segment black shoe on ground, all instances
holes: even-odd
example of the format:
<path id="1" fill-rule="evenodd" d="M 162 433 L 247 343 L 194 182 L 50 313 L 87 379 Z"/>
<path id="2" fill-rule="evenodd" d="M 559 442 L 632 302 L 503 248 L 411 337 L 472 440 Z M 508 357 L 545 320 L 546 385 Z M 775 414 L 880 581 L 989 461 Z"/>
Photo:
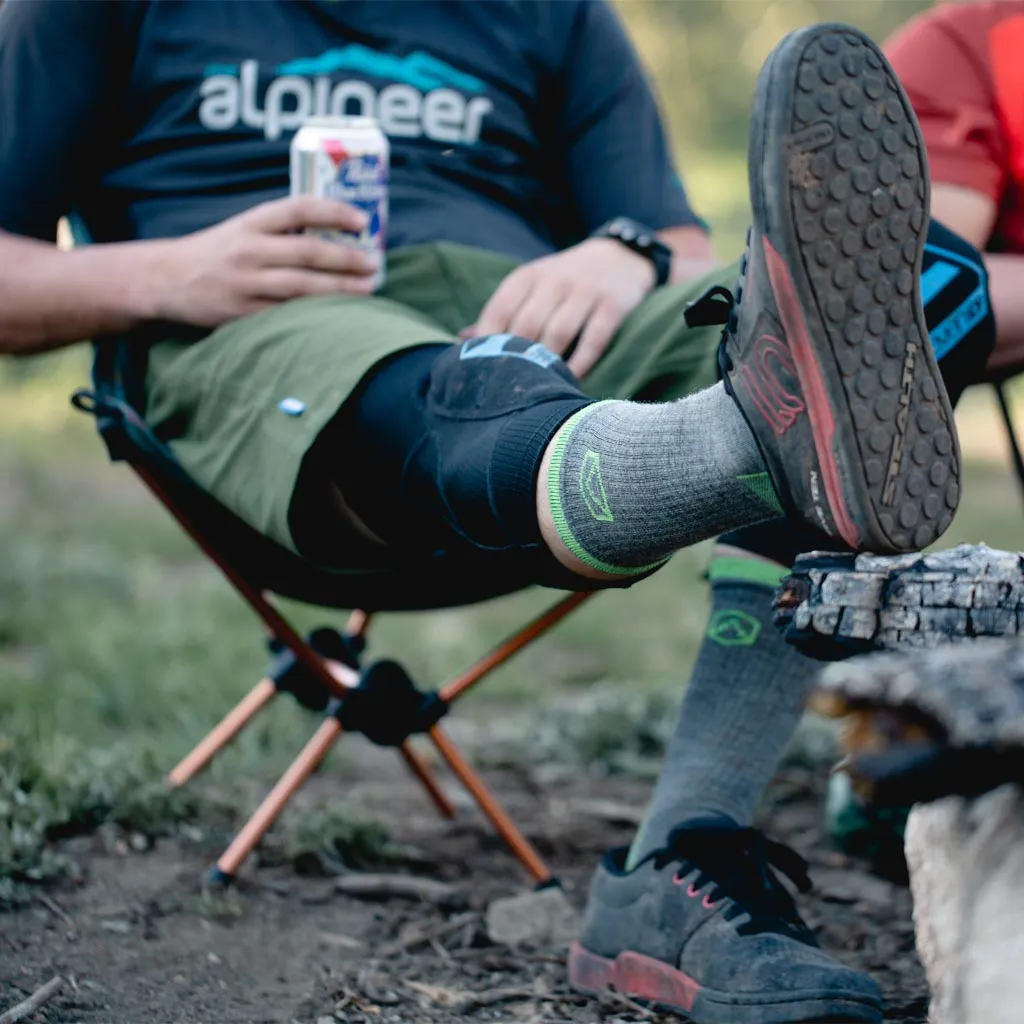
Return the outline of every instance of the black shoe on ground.
<path id="1" fill-rule="evenodd" d="M 791 33 L 771 53 L 758 79 L 750 132 L 749 167 L 753 219 L 744 266 L 719 358 L 724 378 L 754 433 L 785 511 L 819 528 L 854 550 L 894 553 L 923 548 L 947 530 L 960 496 L 960 458 L 953 415 L 927 334 L 919 281 L 930 204 L 927 162 L 919 127 L 898 79 L 875 44 L 856 29 L 825 23 Z M 709 322 L 709 303 L 700 301 L 690 322 Z"/>
<path id="2" fill-rule="evenodd" d="M 573 988 L 591 995 L 610 988 L 629 997 L 672 1010 L 699 1024 L 804 1024 L 808 1022 L 881 1022 L 881 994 L 871 977 L 845 967 L 821 950 L 798 914 L 793 899 L 772 870 L 772 865 L 804 889 L 809 885 L 803 860 L 793 851 L 723 817 L 687 821 L 672 832 L 667 847 L 647 857 L 629 873 L 624 870 L 626 849 L 610 851 L 594 875 L 581 935 L 569 954 L 569 978 Z"/>

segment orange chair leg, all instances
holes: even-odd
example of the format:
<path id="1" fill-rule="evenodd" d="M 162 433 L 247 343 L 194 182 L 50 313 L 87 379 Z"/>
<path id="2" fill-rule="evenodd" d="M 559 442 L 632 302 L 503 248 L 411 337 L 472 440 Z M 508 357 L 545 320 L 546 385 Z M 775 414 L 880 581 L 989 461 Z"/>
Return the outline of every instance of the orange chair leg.
<path id="1" fill-rule="evenodd" d="M 342 727 L 335 717 L 327 717 L 235 838 L 215 865 L 219 881 L 229 880 L 259 842 L 292 798 L 327 754 L 342 732 Z"/>
<path id="2" fill-rule="evenodd" d="M 193 524 L 189 517 L 171 498 L 155 478 L 145 467 L 133 463 L 133 467 L 140 478 L 163 504 L 183 529 L 221 571 L 263 622 L 269 632 L 291 650 L 297 659 L 325 688 L 333 697 L 344 696 L 344 687 L 330 672 L 323 661 L 301 637 L 261 590 L 255 587 L 218 552 Z M 367 616 L 363 616 L 362 630 L 369 620 Z"/>
<path id="3" fill-rule="evenodd" d="M 474 799 L 483 813 L 529 874 L 541 885 L 552 882 L 552 872 L 529 841 L 518 829 L 490 790 L 463 756 L 455 744 L 439 726 L 435 725 L 429 732 L 430 737 L 441 755 Z"/>
<path id="4" fill-rule="evenodd" d="M 435 806 L 443 817 L 452 821 L 458 814 L 455 807 L 441 788 L 425 761 L 408 740 L 400 746 L 400 752 L 413 775 L 420 781 Z"/>
<path id="5" fill-rule="evenodd" d="M 265 595 L 218 553 L 144 466 L 132 464 L 138 475 L 203 551 L 215 563 L 262 620 L 270 633 L 284 643 L 333 697 L 343 698 L 345 690 L 358 682 L 358 674 L 347 667 L 324 661 L 309 647 Z M 210 872 L 220 882 L 231 878 L 341 734 L 342 727 L 335 717 L 327 717 Z M 553 875 L 527 839 L 520 833 L 499 803 L 440 727 L 434 725 L 429 734 L 439 752 L 526 869 L 539 883 L 549 882 Z M 572 594 L 503 643 L 440 691 L 441 698 L 450 702 L 543 633 L 589 597 L 589 593 Z M 168 777 L 172 785 L 179 785 L 200 770 L 276 692 L 271 680 L 263 680 Z M 400 750 L 410 769 L 422 783 L 436 806 L 447 817 L 454 817 L 455 810 L 418 754 L 406 743 Z M 356 610 L 349 619 L 348 633 L 363 636 L 370 622 L 370 614 Z"/>
<path id="6" fill-rule="evenodd" d="M 173 788 L 183 785 L 208 764 L 275 695 L 276 688 L 272 680 L 264 678 L 253 688 L 167 776 L 167 784 Z"/>
<path id="7" fill-rule="evenodd" d="M 449 703 L 456 699 L 523 648 L 544 634 L 596 592 L 589 591 L 570 594 L 533 620 L 517 633 L 508 638 L 479 660 L 463 673 L 440 689 L 439 696 Z"/>

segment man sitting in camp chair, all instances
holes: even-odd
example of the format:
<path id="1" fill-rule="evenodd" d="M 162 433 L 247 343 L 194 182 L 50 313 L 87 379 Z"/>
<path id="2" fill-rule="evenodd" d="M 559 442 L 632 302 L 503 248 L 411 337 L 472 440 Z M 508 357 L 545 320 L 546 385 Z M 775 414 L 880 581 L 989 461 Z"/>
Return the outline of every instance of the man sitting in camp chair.
<path id="1" fill-rule="evenodd" d="M 582 934 L 569 963 L 574 985 L 591 992 L 611 983 L 629 995 L 678 1007 L 700 1022 L 877 1021 L 882 1013 L 875 983 L 821 952 L 769 864 L 799 875 L 793 860 L 749 828 L 754 807 L 800 715 L 812 668 L 770 628 L 771 589 L 796 552 L 812 548 L 912 551 L 941 537 L 960 500 L 960 459 L 949 400 L 983 365 L 993 338 L 990 317 L 966 324 L 941 375 L 931 351 L 918 280 L 929 230 L 963 255 L 963 295 L 985 285 L 974 250 L 928 221 L 928 180 L 917 123 L 877 47 L 852 28 L 817 25 L 783 39 L 760 74 L 751 129 L 752 230 L 742 263 L 715 271 L 708 239 L 674 171 L 654 100 L 635 55 L 608 5 L 571 0 L 555 3 L 50 3 L 8 0 L 0 11 L 0 337 L 5 353 L 28 353 L 101 336 L 131 339 L 148 420 L 197 484 L 265 535 L 321 565 L 343 568 L 413 565 L 427 557 L 504 558 L 516 578 L 571 589 L 628 585 L 654 571 L 682 547 L 719 535 L 724 540 L 711 567 L 713 618 L 649 812 L 630 850 L 612 851 L 597 870 Z M 302 230 L 360 228 L 362 214 L 342 204 L 286 195 L 288 142 L 304 114 L 374 113 L 393 145 L 387 284 L 371 296 L 372 260 Z M 52 245 L 58 218 L 74 211 L 96 244 L 65 254 Z"/>

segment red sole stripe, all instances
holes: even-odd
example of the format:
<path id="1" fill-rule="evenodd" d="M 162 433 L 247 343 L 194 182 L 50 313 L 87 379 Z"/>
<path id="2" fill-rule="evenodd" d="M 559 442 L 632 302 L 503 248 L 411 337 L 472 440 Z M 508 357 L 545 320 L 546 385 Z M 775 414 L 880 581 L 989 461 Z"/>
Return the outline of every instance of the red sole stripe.
<path id="1" fill-rule="evenodd" d="M 569 979 L 574 988 L 594 995 L 610 988 L 624 995 L 689 1012 L 701 987 L 686 974 L 657 959 L 632 951 L 625 951 L 612 960 L 594 954 L 575 942 L 571 947 L 569 959 Z"/>
<path id="2" fill-rule="evenodd" d="M 768 275 L 787 340 L 795 355 L 796 372 L 805 395 L 811 400 L 806 403 L 818 462 L 821 467 L 826 497 L 837 528 L 848 545 L 856 551 L 861 544 L 862 538 L 849 513 L 843 494 L 838 470 L 833 453 L 833 440 L 835 433 L 835 421 L 820 367 L 801 310 L 792 278 L 783 259 L 765 236 L 763 246 Z"/>

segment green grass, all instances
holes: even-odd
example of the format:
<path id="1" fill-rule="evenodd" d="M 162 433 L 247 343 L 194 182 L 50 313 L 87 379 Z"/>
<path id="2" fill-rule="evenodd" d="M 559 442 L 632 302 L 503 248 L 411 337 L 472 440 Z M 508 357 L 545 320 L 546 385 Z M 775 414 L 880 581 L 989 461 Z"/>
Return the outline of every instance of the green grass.
<path id="1" fill-rule="evenodd" d="M 0 839 L 0 871 L 52 870 L 44 855 L 46 836 L 55 823 L 112 820 L 152 830 L 162 815 L 172 824 L 218 805 L 170 801 L 152 785 L 260 675 L 267 664 L 257 619 L 123 465 L 109 464 L 87 417 L 68 411 L 66 394 L 85 378 L 82 352 L 0 367 L 0 750 L 0 835 L 7 826 L 7 854 Z M 708 602 L 700 576 L 708 545 L 678 555 L 665 570 L 629 590 L 603 593 L 467 697 L 459 713 L 498 723 L 511 712 L 532 714 L 548 731 L 561 731 L 580 757 L 613 763 L 618 755 L 650 754 L 664 737 L 696 652 Z M 374 624 L 370 654 L 402 659 L 422 685 L 434 688 L 559 595 L 537 589 L 465 610 L 383 616 Z M 237 779 L 269 779 L 282 768 L 310 733 L 311 718 L 287 700 L 256 721 L 214 767 L 206 793 L 232 794 Z M 1002 465 L 969 464 L 964 504 L 944 543 L 984 540 L 995 547 L 1020 547 L 1022 504 L 1015 481 Z M 343 620 L 335 614 L 292 604 L 288 608 L 301 628 Z M 24 789 L 34 790 L 30 812 L 3 807 Z M 608 719 L 622 722 L 622 742 L 609 739 Z M 616 698 L 594 702 L 592 684 Z M 573 722 L 576 705 L 592 718 Z"/>

